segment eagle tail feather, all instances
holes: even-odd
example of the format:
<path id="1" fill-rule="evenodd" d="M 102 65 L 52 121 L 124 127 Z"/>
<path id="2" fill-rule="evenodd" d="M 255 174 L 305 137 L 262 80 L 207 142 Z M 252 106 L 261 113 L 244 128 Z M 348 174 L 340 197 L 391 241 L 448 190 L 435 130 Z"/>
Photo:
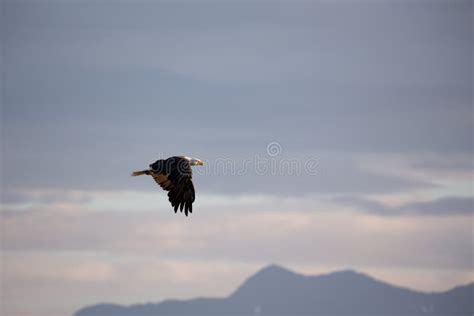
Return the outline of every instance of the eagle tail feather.
<path id="1" fill-rule="evenodd" d="M 150 175 L 150 171 L 148 170 L 144 170 L 140 171 L 135 171 L 130 175 L 133 176 L 148 175 Z"/>

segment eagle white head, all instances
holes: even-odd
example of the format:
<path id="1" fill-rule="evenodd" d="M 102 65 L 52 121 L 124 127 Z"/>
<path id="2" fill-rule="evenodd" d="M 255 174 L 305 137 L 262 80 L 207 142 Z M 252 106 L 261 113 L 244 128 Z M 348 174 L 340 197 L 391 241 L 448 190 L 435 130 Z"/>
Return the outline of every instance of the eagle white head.
<path id="1" fill-rule="evenodd" d="M 189 162 L 191 166 L 197 166 L 195 165 L 202 166 L 204 165 L 204 162 L 200 159 L 188 157 L 185 157 Z"/>

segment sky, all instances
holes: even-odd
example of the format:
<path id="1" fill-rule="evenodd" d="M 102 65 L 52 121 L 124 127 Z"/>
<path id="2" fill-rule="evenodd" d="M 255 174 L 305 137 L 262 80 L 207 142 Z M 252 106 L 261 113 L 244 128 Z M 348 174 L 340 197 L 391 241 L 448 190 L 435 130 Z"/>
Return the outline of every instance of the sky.
<path id="1" fill-rule="evenodd" d="M 267 264 L 276 263 L 308 275 L 352 268 L 394 284 L 424 291 L 442 291 L 474 280 L 473 247 L 473 1 L 221 1 L 19 1 L 5 0 L 0 3 L 1 47 L 1 197 L 0 314 L 8 316 L 66 316 L 86 305 L 102 302 L 128 303 L 157 302 L 163 299 L 228 295 L 249 276 Z M 197 197 L 190 217 L 173 213 L 165 194 L 149 177 L 130 178 L 131 171 L 147 168 L 150 162 L 177 154 L 203 159 L 207 165 L 193 169 Z"/>

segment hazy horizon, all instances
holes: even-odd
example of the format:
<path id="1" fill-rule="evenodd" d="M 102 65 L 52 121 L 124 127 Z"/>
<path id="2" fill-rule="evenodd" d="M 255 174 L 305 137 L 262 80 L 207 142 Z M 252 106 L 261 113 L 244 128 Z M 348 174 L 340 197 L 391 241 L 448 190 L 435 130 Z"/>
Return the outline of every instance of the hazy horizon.
<path id="1" fill-rule="evenodd" d="M 212 2 L 49 1 L 7 0 L 0 3 L 1 47 L 1 220 L 0 314 L 11 316 L 66 316 L 83 306 L 104 301 L 124 304 L 201 296 L 223 296 L 261 267 L 273 262 L 310 275 L 350 268 L 397 285 L 425 291 L 440 291 L 473 281 L 473 80 L 473 1 L 390 1 Z M 157 159 L 181 154 L 206 160 L 206 166 L 193 169 L 196 198 L 190 217 L 174 213 L 163 191 L 150 178 L 129 176 Z"/>

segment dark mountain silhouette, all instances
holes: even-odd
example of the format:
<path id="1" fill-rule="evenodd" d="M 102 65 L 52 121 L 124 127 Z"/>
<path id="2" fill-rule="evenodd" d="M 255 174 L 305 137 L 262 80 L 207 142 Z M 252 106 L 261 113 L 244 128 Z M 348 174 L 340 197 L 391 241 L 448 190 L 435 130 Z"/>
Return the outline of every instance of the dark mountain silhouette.
<path id="1" fill-rule="evenodd" d="M 168 300 L 155 304 L 144 304 L 128 306 L 123 306 L 111 304 L 101 304 L 84 308 L 75 313 L 75 316 L 157 316 L 180 315 L 184 316 L 209 315 L 235 316 L 240 315 L 258 315 L 281 316 L 308 315 L 395 315 L 442 315 L 446 316 L 461 315 L 473 315 L 474 283 L 464 286 L 460 286 L 446 292 L 434 293 L 423 293 L 391 285 L 374 279 L 364 274 L 348 270 L 317 276 L 304 276 L 275 265 L 271 265 L 261 270 L 247 280 L 234 292 L 226 298 L 200 298 L 188 300 Z"/>

